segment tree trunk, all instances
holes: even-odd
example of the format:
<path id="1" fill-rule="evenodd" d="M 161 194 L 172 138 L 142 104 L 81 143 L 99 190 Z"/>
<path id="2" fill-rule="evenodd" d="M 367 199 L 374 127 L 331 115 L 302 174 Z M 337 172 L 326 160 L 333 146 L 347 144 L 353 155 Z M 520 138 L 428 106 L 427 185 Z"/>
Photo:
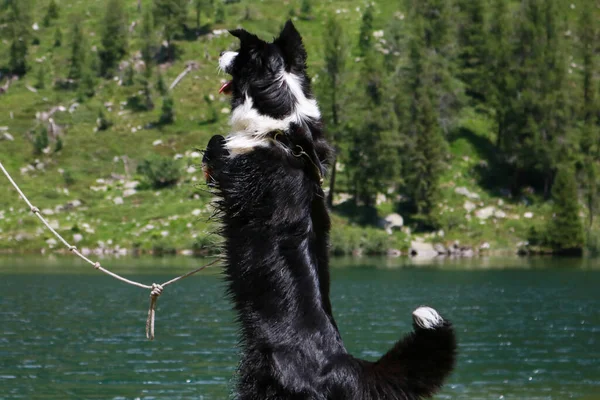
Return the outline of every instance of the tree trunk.
<path id="1" fill-rule="evenodd" d="M 328 196 L 327 201 L 328 206 L 331 208 L 333 207 L 333 199 L 335 188 L 336 174 L 337 170 L 336 166 L 337 162 L 337 154 L 335 154 L 332 163 L 330 180 L 329 185 L 329 192 Z"/>

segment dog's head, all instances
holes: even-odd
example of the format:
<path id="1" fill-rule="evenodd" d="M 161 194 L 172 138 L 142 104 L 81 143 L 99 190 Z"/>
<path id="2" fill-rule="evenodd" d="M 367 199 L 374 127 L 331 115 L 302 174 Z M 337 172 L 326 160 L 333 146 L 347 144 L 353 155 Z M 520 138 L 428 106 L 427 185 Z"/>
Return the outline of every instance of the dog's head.
<path id="1" fill-rule="evenodd" d="M 292 22 L 288 21 L 277 38 L 271 42 L 267 42 L 243 29 L 231 30 L 231 34 L 239 39 L 240 45 L 238 51 L 227 51 L 220 54 L 219 68 L 233 78 L 221 87 L 220 92 L 231 95 L 232 114 L 231 121 L 233 128 L 231 135 L 227 138 L 228 148 L 234 152 L 243 152 L 264 144 L 266 136 L 271 132 L 279 130 L 286 131 L 293 125 L 304 125 L 320 122 L 320 114 L 316 101 L 312 95 L 310 87 L 310 80 L 306 71 L 306 63 L 307 55 L 300 35 Z"/>

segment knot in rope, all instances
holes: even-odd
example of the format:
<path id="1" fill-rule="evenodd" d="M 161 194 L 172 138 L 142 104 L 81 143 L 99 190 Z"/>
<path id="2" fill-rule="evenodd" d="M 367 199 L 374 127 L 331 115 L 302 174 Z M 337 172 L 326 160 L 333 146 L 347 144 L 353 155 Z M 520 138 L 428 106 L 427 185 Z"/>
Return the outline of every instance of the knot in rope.
<path id="1" fill-rule="evenodd" d="M 162 294 L 163 288 L 163 286 L 159 284 L 153 283 L 152 285 L 151 296 L 158 297 Z"/>
<path id="2" fill-rule="evenodd" d="M 35 214 L 39 213 L 40 212 L 39 208 L 35 207 L 36 206 L 31 206 L 30 209 L 31 212 Z"/>
<path id="3" fill-rule="evenodd" d="M 156 305 L 158 297 L 162 294 L 163 290 L 163 286 L 159 284 L 153 283 L 151 287 L 150 299 L 150 303 L 146 325 L 146 335 L 147 339 L 152 340 L 154 339 L 155 313 L 156 315 Z"/>

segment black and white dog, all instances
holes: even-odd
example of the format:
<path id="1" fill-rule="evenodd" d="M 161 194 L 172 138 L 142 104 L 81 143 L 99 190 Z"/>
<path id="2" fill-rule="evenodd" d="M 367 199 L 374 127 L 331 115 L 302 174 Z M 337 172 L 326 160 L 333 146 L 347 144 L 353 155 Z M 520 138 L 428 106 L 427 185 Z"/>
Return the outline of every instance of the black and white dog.
<path id="1" fill-rule="evenodd" d="M 323 134 L 319 109 L 311 91 L 306 69 L 306 53 L 299 33 L 291 22 L 287 22 L 279 37 L 270 44 L 240 28 L 230 32 L 241 41 L 239 51 L 222 53 L 219 63 L 221 69 L 233 77 L 220 90 L 232 96 L 231 133 L 225 138 L 217 135 L 210 140 L 203 160 L 207 181 L 218 195 L 226 260 L 225 274 L 241 330 L 242 358 L 237 379 L 236 397 L 242 399 L 417 399 L 430 396 L 439 389 L 455 364 L 456 341 L 452 325 L 431 308 L 422 307 L 413 312 L 414 331 L 403 338 L 378 361 L 372 362 L 358 359 L 347 353 L 333 318 L 329 295 L 328 245 L 330 221 L 321 184 L 331 152 Z"/>

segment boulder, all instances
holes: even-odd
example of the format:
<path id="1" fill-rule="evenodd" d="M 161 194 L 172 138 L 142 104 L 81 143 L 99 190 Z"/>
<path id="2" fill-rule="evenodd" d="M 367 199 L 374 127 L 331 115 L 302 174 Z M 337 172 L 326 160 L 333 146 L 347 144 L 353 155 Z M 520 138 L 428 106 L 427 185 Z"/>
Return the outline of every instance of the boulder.
<path id="1" fill-rule="evenodd" d="M 435 243 L 433 247 L 436 252 L 440 255 L 446 255 L 448 252 L 446 248 L 442 244 L 438 243 Z"/>
<path id="2" fill-rule="evenodd" d="M 390 257 L 400 257 L 401 255 L 401 251 L 397 249 L 388 249 L 387 251 L 387 255 Z"/>
<path id="3" fill-rule="evenodd" d="M 383 226 L 386 231 L 388 234 L 392 234 L 393 228 L 402 228 L 404 224 L 403 223 L 403 217 L 396 213 L 394 213 L 387 216 L 383 219 Z"/>
<path id="4" fill-rule="evenodd" d="M 434 249 L 433 244 L 416 241 L 412 241 L 409 253 L 412 257 L 425 258 L 427 259 L 436 257 L 439 253 Z"/>
<path id="5" fill-rule="evenodd" d="M 475 214 L 476 217 L 482 220 L 485 220 L 489 218 L 494 215 L 496 211 L 495 207 L 491 206 L 490 206 L 483 208 L 476 211 Z"/>
<path id="6" fill-rule="evenodd" d="M 458 187 L 455 189 L 455 193 L 465 196 L 470 199 L 475 200 L 477 200 L 481 197 L 476 193 L 471 192 L 465 187 Z"/>
<path id="7" fill-rule="evenodd" d="M 476 209 L 477 206 L 473 203 L 472 202 L 467 200 L 463 205 L 463 207 L 467 212 L 471 212 Z"/>

